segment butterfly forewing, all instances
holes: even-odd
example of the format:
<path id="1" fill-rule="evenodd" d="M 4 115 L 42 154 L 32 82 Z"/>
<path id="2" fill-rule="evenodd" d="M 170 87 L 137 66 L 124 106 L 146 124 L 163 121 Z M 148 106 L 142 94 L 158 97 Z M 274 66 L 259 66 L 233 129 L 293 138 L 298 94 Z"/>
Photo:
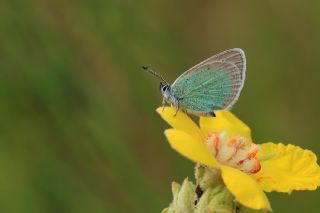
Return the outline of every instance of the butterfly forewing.
<path id="1" fill-rule="evenodd" d="M 236 65 L 240 73 L 242 81 L 244 82 L 245 78 L 246 64 L 246 60 L 245 55 L 243 50 L 239 48 L 234 48 L 222 52 L 211 57 L 194 66 L 185 72 L 177 78 L 173 84 L 179 80 L 181 78 L 186 75 L 188 75 L 192 73 L 197 71 L 200 67 L 206 64 L 208 64 L 219 61 L 220 62 L 227 62 Z"/>
<path id="2" fill-rule="evenodd" d="M 193 111 L 202 112 L 209 112 L 213 110 L 224 109 L 230 108 L 237 100 L 244 83 L 245 73 L 245 57 L 243 51 L 240 49 L 231 49 L 211 57 L 190 69 L 181 75 L 172 85 L 172 90 L 176 97 L 179 98 L 180 104 Z"/>

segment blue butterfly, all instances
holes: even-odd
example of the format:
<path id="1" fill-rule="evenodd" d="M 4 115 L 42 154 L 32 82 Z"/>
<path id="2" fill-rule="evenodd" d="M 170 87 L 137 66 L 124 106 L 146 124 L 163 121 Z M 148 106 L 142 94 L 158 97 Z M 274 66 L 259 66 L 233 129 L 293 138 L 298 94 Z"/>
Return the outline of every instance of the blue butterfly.
<path id="1" fill-rule="evenodd" d="M 201 116 L 215 116 L 214 110 L 219 110 L 230 109 L 237 100 L 244 85 L 246 66 L 246 59 L 243 49 L 235 48 L 224 51 L 205 60 L 186 71 L 176 79 L 172 85 L 171 85 L 158 73 L 147 67 L 143 66 L 144 69 L 161 79 L 160 86 L 160 90 L 163 96 L 163 107 L 166 102 L 172 105 L 177 109 L 176 115 L 180 109 L 190 114 Z"/>

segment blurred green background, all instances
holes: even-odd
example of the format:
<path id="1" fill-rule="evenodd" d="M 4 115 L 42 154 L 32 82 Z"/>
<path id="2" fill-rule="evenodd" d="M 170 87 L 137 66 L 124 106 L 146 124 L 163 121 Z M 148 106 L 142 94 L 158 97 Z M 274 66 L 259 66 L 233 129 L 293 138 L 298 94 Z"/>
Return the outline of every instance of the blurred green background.
<path id="1" fill-rule="evenodd" d="M 243 92 L 233 111 L 252 128 L 255 143 L 270 141 L 296 144 L 309 149 L 320 155 L 319 129 L 320 39 L 320 3 L 316 1 L 258 1 L 254 0 L 236 1 L 179 1 L 165 0 L 159 1 L 107 0 L 78 1 L 48 0 L 0 1 L 0 212 L 17 213 L 69 212 L 73 213 L 92 212 L 159 212 L 171 202 L 170 182 L 174 180 L 181 182 L 186 175 L 193 179 L 193 163 L 175 153 L 166 142 L 163 132 L 167 126 L 154 111 L 161 103 L 158 80 L 141 70 L 141 65 L 148 65 L 160 72 L 171 82 L 185 70 L 209 56 L 229 48 L 240 47 L 245 50 L 247 57 L 247 78 Z M 268 193 L 274 212 L 314 212 L 318 209 L 320 191 L 305 191 L 291 194 Z"/>

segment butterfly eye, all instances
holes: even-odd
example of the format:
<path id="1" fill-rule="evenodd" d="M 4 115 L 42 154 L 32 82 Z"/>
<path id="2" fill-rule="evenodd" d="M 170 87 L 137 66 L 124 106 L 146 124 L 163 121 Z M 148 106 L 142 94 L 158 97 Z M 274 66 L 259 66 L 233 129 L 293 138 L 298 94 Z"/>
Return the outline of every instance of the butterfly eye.
<path id="1" fill-rule="evenodd" d="M 162 89 L 164 92 L 168 89 L 169 86 L 167 85 L 165 85 Z"/>
<path id="2" fill-rule="evenodd" d="M 162 92 L 166 92 L 168 90 L 169 86 L 170 85 L 166 84 L 160 83 L 160 89 Z"/>

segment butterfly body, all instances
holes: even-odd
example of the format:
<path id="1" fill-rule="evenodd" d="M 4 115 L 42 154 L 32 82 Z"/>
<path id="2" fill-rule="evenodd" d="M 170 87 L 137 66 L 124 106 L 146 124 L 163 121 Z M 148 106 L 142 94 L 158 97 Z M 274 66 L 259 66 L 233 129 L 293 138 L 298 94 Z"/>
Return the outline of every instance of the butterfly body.
<path id="1" fill-rule="evenodd" d="M 163 96 L 163 105 L 166 102 L 174 106 L 177 110 L 179 109 L 184 111 L 190 114 L 206 116 L 215 116 L 214 112 L 210 109 L 200 110 L 198 110 L 197 105 L 192 105 L 192 103 L 187 103 L 189 102 L 184 101 L 184 98 L 179 97 L 179 93 L 175 92 L 169 84 L 162 85 L 160 85 L 160 89 Z"/>
<path id="2" fill-rule="evenodd" d="M 237 48 L 233 49 L 227 50 L 219 54 L 215 55 L 200 63 L 185 72 L 179 77 L 175 81 L 172 85 L 161 82 L 160 85 L 160 90 L 163 96 L 164 101 L 179 109 L 191 114 L 206 116 L 215 116 L 214 110 L 219 110 L 230 109 L 237 100 L 244 84 L 246 63 L 244 52 L 240 49 Z"/>

